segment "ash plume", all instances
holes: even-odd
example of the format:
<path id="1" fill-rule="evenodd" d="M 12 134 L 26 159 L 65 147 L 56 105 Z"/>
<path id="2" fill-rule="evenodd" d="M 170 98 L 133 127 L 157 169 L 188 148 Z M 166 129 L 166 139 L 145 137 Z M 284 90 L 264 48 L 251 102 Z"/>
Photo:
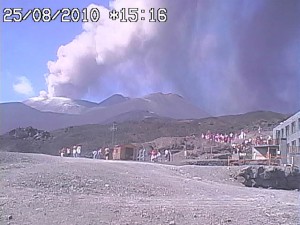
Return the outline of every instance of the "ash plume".
<path id="1" fill-rule="evenodd" d="M 102 6 L 90 5 L 89 9 L 96 7 L 101 11 L 101 20 L 97 23 L 84 23 L 82 33 L 75 37 L 73 41 L 59 48 L 57 54 L 57 60 L 48 62 L 49 73 L 45 76 L 48 87 L 48 96 L 62 96 L 79 99 L 88 96 L 97 96 L 101 97 L 119 93 L 135 97 L 158 91 L 178 93 L 212 114 L 236 113 L 260 109 L 287 112 L 298 110 L 300 106 L 300 2 L 296 0 L 284 1 L 277 0 L 267 1 L 229 1 L 193 0 L 189 1 L 173 0 L 125 0 L 111 1 L 109 9 Z M 135 23 L 123 23 L 109 20 L 108 11 L 113 8 L 119 9 L 123 7 L 135 7 L 140 9 L 161 8 L 167 8 L 168 21 L 164 23 L 150 23 L 146 20 Z"/>

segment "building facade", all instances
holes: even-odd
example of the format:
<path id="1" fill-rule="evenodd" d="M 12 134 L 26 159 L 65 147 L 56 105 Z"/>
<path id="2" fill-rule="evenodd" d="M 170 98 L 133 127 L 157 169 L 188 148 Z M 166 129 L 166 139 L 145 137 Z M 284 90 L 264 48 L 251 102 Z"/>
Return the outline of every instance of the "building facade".
<path id="1" fill-rule="evenodd" d="M 295 114 L 279 124 L 278 126 L 273 129 L 273 138 L 277 143 L 281 152 L 282 156 L 287 158 L 288 159 L 282 161 L 286 161 L 286 163 L 292 163 L 289 161 L 293 161 L 292 165 L 293 164 L 296 163 L 296 164 L 300 164 L 299 159 L 300 161 L 300 111 Z M 295 159 L 298 163 L 294 162 Z"/>
<path id="2" fill-rule="evenodd" d="M 273 138 L 277 140 L 284 139 L 286 139 L 287 145 L 288 146 L 300 146 L 300 110 L 299 112 L 290 117 L 286 120 L 281 123 L 276 127 L 273 130 Z"/>
<path id="3" fill-rule="evenodd" d="M 116 145 L 113 150 L 112 157 L 115 160 L 136 160 L 138 153 L 138 152 L 135 146 L 131 144 L 128 144 L 124 145 Z"/>

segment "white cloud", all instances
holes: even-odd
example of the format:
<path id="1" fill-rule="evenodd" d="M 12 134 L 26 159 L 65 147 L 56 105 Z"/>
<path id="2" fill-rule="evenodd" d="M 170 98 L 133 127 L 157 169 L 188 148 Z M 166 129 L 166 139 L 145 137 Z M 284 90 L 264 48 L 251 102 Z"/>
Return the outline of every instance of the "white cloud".
<path id="1" fill-rule="evenodd" d="M 20 76 L 19 78 L 18 76 L 16 83 L 13 84 L 13 90 L 19 94 L 20 94 L 28 96 L 34 95 L 34 91 L 31 83 L 28 78 L 24 76 Z"/>

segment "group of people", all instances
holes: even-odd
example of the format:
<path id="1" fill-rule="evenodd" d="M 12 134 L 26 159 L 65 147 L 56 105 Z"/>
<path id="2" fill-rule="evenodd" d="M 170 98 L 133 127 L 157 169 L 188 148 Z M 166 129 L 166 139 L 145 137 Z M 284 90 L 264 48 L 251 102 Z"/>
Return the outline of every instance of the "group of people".
<path id="1" fill-rule="evenodd" d="M 251 138 L 245 139 L 243 140 L 242 144 L 247 146 L 248 145 L 257 145 L 255 146 L 262 145 L 272 145 L 273 143 L 273 138 L 269 135 L 266 137 L 261 136 L 263 135 L 258 135 L 255 140 Z"/>
<path id="2" fill-rule="evenodd" d="M 150 153 L 150 158 L 151 162 L 162 162 L 163 160 L 162 155 L 160 151 L 155 149 L 152 149 Z M 170 162 L 171 160 L 171 151 L 166 149 L 164 152 L 164 158 L 165 162 Z"/>
<path id="3" fill-rule="evenodd" d="M 211 142 L 223 143 L 227 143 L 230 144 L 233 149 L 236 153 L 240 153 L 245 152 L 253 145 L 270 145 L 274 142 L 271 136 L 264 137 L 261 133 L 261 129 L 259 126 L 258 133 L 258 134 L 255 139 L 253 139 L 247 135 L 247 132 L 243 130 L 238 134 L 232 132 L 228 134 L 216 133 L 216 134 L 209 131 L 208 132 L 204 134 L 203 132 L 202 137 L 202 139 L 207 140 Z"/>
<path id="4" fill-rule="evenodd" d="M 71 148 L 67 147 L 63 147 L 59 152 L 60 156 L 63 157 L 70 157 L 72 156 L 76 158 L 81 156 L 81 152 L 82 146 L 80 145 L 74 145 L 71 151 Z"/>
<path id="5" fill-rule="evenodd" d="M 93 158 L 94 159 L 102 159 L 104 158 L 105 160 L 109 160 L 110 150 L 109 148 L 103 148 L 105 149 L 99 148 L 99 150 L 95 150 L 92 152 Z"/>
<path id="6" fill-rule="evenodd" d="M 203 139 L 208 140 L 212 142 L 225 143 L 232 143 L 233 140 L 237 138 L 238 138 L 237 135 L 232 133 L 232 132 L 228 134 L 226 132 L 225 134 L 219 133 L 214 134 L 209 131 L 205 134 L 203 132 L 201 136 L 202 138 Z M 245 135 L 245 133 L 242 134 Z"/>
<path id="7" fill-rule="evenodd" d="M 257 136 L 256 139 L 255 144 L 258 145 L 271 145 L 273 143 L 273 139 L 270 135 L 266 138 L 262 138 L 264 137 L 261 135 L 259 136 Z"/>
<path id="8" fill-rule="evenodd" d="M 228 134 L 216 133 L 217 134 L 211 133 L 209 130 L 206 134 L 202 133 L 202 139 L 208 140 L 213 142 L 224 143 L 232 143 L 237 140 L 242 140 L 246 142 L 246 145 L 249 141 L 250 142 L 254 144 L 252 139 L 251 138 L 247 138 L 247 135 L 245 131 L 241 130 L 240 134 L 236 134 L 232 133 L 232 132 Z M 255 143 L 257 145 L 267 144 L 271 144 L 272 142 L 272 138 L 270 135 L 266 138 L 262 138 L 264 137 L 262 135 L 258 135 L 256 138 Z"/>
<path id="9" fill-rule="evenodd" d="M 72 157 L 76 158 L 81 157 L 82 146 L 80 145 L 74 145 L 72 148 L 68 147 L 63 147 L 63 148 L 59 150 L 59 155 L 62 157 Z M 110 149 L 108 148 L 103 148 L 105 149 L 99 148 L 99 150 L 95 150 L 92 152 L 93 156 L 93 159 L 103 159 L 103 158 L 107 160 L 109 159 L 110 151 Z"/>
<path id="10" fill-rule="evenodd" d="M 252 140 L 250 138 L 249 140 L 245 140 L 241 143 L 240 144 L 234 143 L 231 144 L 231 145 L 233 149 L 234 153 L 238 154 L 240 153 L 244 153 L 248 150 L 247 149 L 249 150 L 249 146 L 250 148 L 252 144 Z"/>

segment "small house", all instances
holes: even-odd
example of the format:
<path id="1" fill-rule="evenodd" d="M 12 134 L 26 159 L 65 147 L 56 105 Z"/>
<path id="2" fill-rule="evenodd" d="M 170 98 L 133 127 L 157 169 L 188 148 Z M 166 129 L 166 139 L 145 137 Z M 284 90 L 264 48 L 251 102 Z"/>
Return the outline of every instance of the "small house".
<path id="1" fill-rule="evenodd" d="M 138 151 L 134 145 L 130 144 L 126 144 L 122 145 L 116 145 L 113 150 L 112 156 L 113 160 L 136 160 L 138 155 Z"/>
<path id="2" fill-rule="evenodd" d="M 255 160 L 260 160 L 273 159 L 279 157 L 280 157 L 279 146 L 277 145 L 259 145 L 257 146 L 253 146 L 252 149 L 252 159 Z"/>

